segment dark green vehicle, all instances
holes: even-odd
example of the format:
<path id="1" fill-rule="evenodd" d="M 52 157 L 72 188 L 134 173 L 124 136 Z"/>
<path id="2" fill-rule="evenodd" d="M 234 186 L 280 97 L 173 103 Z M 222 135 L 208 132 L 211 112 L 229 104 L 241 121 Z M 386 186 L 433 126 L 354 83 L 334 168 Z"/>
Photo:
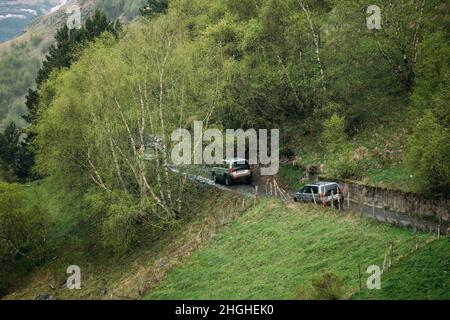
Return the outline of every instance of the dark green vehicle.
<path id="1" fill-rule="evenodd" d="M 213 167 L 212 172 L 212 177 L 215 183 L 223 183 L 228 186 L 230 186 L 234 183 L 239 182 L 243 182 L 247 184 L 252 184 L 252 171 L 250 165 L 246 159 L 241 159 L 237 158 L 235 159 L 225 160 L 220 164 Z"/>

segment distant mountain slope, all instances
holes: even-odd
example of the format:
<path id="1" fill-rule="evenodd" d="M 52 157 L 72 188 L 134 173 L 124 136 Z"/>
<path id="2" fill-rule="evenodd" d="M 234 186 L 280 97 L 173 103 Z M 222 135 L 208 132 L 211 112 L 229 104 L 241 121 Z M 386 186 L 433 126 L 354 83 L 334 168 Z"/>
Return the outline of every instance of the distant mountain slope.
<path id="1" fill-rule="evenodd" d="M 28 25 L 38 17 L 47 14 L 51 9 L 56 10 L 60 4 L 67 2 L 67 0 L 18 0 L 12 1 L 0 0 L 0 43 L 14 38 L 20 35 Z"/>
<path id="2" fill-rule="evenodd" d="M 105 11 L 111 20 L 119 19 L 126 24 L 136 18 L 145 0 L 72 0 L 64 1 L 64 6 L 56 8 L 56 4 L 63 3 L 59 0 L 19 0 L 24 4 L 24 8 L 32 8 L 25 6 L 25 2 L 32 6 L 33 4 L 38 11 L 38 4 L 47 10 L 54 8 L 52 12 L 39 16 L 27 26 L 25 31 L 19 36 L 0 44 L 0 65 L 3 72 L 0 78 L 0 131 L 2 131 L 10 120 L 16 121 L 18 126 L 22 126 L 26 124 L 20 119 L 26 110 L 24 104 L 24 97 L 28 89 L 34 85 L 34 80 L 39 69 L 40 63 L 52 43 L 56 30 L 65 24 L 67 15 L 64 9 L 70 5 L 79 5 L 81 9 L 82 21 L 86 20 L 97 8 Z"/>

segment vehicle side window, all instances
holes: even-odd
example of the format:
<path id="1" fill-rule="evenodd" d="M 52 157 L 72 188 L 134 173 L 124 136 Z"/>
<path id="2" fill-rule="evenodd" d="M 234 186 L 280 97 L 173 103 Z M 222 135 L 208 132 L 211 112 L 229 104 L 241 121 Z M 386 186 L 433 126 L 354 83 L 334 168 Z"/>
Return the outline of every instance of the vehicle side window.
<path id="1" fill-rule="evenodd" d="M 318 194 L 318 187 L 310 186 L 306 186 L 302 189 L 301 193 L 308 194 L 313 194 L 311 193 Z"/>
<path id="2" fill-rule="evenodd" d="M 326 196 L 337 195 L 338 193 L 338 186 L 336 185 L 334 185 L 326 188 L 328 189 L 325 195 Z"/>

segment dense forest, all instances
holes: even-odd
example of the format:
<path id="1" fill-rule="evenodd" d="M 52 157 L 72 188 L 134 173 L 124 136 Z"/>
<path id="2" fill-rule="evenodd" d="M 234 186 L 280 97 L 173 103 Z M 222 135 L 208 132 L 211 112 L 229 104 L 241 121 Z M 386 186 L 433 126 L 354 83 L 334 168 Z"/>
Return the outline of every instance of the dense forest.
<path id="1" fill-rule="evenodd" d="M 51 186 L 51 197 L 58 200 L 57 211 L 70 218 L 73 228 L 83 228 L 88 221 L 94 221 L 92 234 L 96 236 L 85 241 L 78 239 L 86 250 L 102 250 L 110 255 L 121 255 L 137 245 L 142 234 L 155 234 L 186 218 L 199 191 L 184 178 L 169 171 L 171 134 L 177 127 L 192 130 L 194 120 L 204 121 L 206 127 L 222 131 L 227 128 L 276 128 L 281 130 L 281 157 L 292 165 L 279 173 L 289 180 L 289 172 L 316 165 L 326 177 L 352 179 L 370 183 L 382 179 L 392 187 L 446 197 L 450 186 L 449 81 L 450 67 L 450 10 L 448 1 L 401 0 L 378 2 L 381 13 L 381 29 L 367 28 L 368 8 L 374 2 L 363 0 L 150 0 L 146 7 L 124 1 L 106 1 L 105 9 L 114 16 L 125 10 L 131 14 L 140 10 L 142 17 L 124 29 L 99 12 L 77 33 L 61 28 L 38 74 L 37 88 L 27 95 L 28 114 L 25 118 L 30 125 L 21 140 L 19 131 L 12 126 L 1 136 L 0 158 L 4 180 L 28 182 L 37 180 Z M 46 233 L 52 228 L 51 215 L 32 195 L 30 200 L 17 184 L 0 184 L 0 197 L 20 199 L 9 206 L 8 201 L 2 201 L 0 220 L 4 233 L 16 237 L 0 243 L 0 250 L 6 271 L 17 270 L 23 272 L 46 260 L 61 244 L 45 246 Z M 154 161 L 145 161 L 143 154 L 149 135 L 162 136 L 164 149 Z M 12 100 L 22 88 L 31 86 L 31 73 L 18 76 L 10 74 L 19 84 L 12 85 L 18 92 L 0 86 L 0 95 Z M 19 57 L 4 57 L 5 68 L 21 62 Z M 38 209 L 42 220 L 24 218 Z M 29 229 L 38 234 L 31 240 Z"/>

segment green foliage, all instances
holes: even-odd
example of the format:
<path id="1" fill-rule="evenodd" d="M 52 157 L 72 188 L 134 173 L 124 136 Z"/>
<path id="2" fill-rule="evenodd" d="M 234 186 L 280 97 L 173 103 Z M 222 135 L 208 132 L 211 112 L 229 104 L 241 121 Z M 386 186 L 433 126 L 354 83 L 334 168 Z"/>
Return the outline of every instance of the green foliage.
<path id="1" fill-rule="evenodd" d="M 331 118 L 325 121 L 323 125 L 322 142 L 326 149 L 328 153 L 334 153 L 346 143 L 347 139 L 347 135 L 345 131 L 345 122 L 344 117 L 340 116 L 334 113 Z"/>
<path id="2" fill-rule="evenodd" d="M 330 177 L 344 179 L 353 179 L 357 180 L 361 179 L 363 175 L 366 168 L 363 162 L 359 160 L 355 160 L 351 159 L 351 153 L 347 152 L 342 153 L 342 149 L 338 154 L 328 162 L 326 168 L 326 175 Z"/>
<path id="3" fill-rule="evenodd" d="M 282 180 L 282 181 L 286 183 L 288 188 L 290 189 L 299 190 L 305 185 L 299 181 L 305 174 L 305 172 L 303 168 L 299 168 L 295 166 L 287 165 L 281 165 L 279 174 Z"/>
<path id="4" fill-rule="evenodd" d="M 151 221 L 149 214 L 145 211 L 135 202 L 123 195 L 123 197 L 112 196 L 109 194 L 101 193 L 93 188 L 90 192 L 81 197 L 83 201 L 80 201 L 82 214 L 75 214 L 74 219 L 77 221 L 95 222 L 89 232 L 89 238 L 82 240 L 82 245 L 88 252 L 91 246 L 98 247 L 102 253 L 104 252 L 111 256 L 118 256 L 128 253 L 131 249 L 136 247 L 142 240 L 144 235 L 149 237 L 158 232 L 156 221 Z M 151 208 L 152 204 L 148 198 L 146 208 Z"/>
<path id="5" fill-rule="evenodd" d="M 16 126 L 14 122 L 10 122 L 6 128 L 3 134 L 0 134 L 0 159 L 4 164 L 13 168 L 16 157 L 16 155 L 19 146 L 20 132 Z"/>
<path id="6" fill-rule="evenodd" d="M 367 164 L 366 152 L 361 153 L 362 149 L 358 150 L 354 150 L 347 137 L 346 128 L 344 117 L 334 114 L 329 119 L 324 122 L 321 140 L 325 150 L 325 163 L 326 175 L 330 177 L 349 179 L 357 179 L 361 178 Z"/>
<path id="7" fill-rule="evenodd" d="M 97 10 L 93 15 L 87 19 L 85 25 L 80 29 L 69 30 L 66 25 L 59 29 L 55 36 L 56 43 L 51 46 L 41 68 L 38 72 L 36 80 L 37 90 L 29 89 L 26 99 L 26 106 L 29 112 L 22 118 L 32 126 L 27 129 L 27 136 L 23 143 L 17 162 L 20 162 L 20 169 L 19 178 L 24 179 L 36 179 L 38 176 L 34 174 L 32 169 L 35 164 L 35 150 L 34 141 L 36 137 L 36 132 L 35 127 L 38 120 L 40 97 L 40 88 L 50 77 L 52 73 L 71 66 L 86 47 L 93 41 L 103 33 L 110 33 L 117 38 L 122 30 L 121 21 L 111 22 L 103 12 Z"/>
<path id="8" fill-rule="evenodd" d="M 413 93 L 412 99 L 414 108 L 413 110 L 420 118 L 424 113 L 431 112 L 438 123 L 447 128 L 450 128 L 450 115 L 448 111 L 448 101 L 450 98 L 450 89 L 447 87 L 450 80 L 450 46 L 449 44 L 450 32 L 444 32 L 440 31 L 435 33 L 423 42 L 421 46 L 422 53 L 420 56 L 417 67 L 417 84 Z"/>
<path id="9" fill-rule="evenodd" d="M 0 133 L 0 177 L 9 182 L 18 181 L 25 181 L 32 176 L 33 157 L 30 153 L 30 149 L 27 144 L 27 139 L 31 136 L 29 136 L 22 141 L 22 132 L 16 126 L 14 122 L 10 122 L 3 133 Z"/>
<path id="10" fill-rule="evenodd" d="M 209 55 L 198 56 L 189 43 L 184 32 L 180 27 L 176 17 L 139 22 L 128 30 L 126 37 L 118 41 L 111 35 L 105 34 L 87 48 L 70 69 L 53 74 L 40 88 L 39 120 L 37 124 L 37 168 L 42 175 L 47 176 L 61 193 L 78 197 L 85 190 L 90 190 L 90 197 L 81 197 L 80 202 L 86 214 L 102 226 L 98 228 L 101 242 L 116 252 L 124 252 L 135 244 L 138 235 L 169 224 L 183 215 L 185 202 L 189 197 L 186 191 L 188 185 L 182 176 L 171 173 L 167 168 L 169 154 L 164 152 L 154 161 L 145 161 L 142 155 L 151 135 L 161 136 L 168 148 L 171 133 L 181 125 L 187 127 L 192 124 L 192 119 L 198 115 L 205 117 L 210 107 L 210 96 L 215 93 L 217 74 L 208 72 Z"/>
<path id="11" fill-rule="evenodd" d="M 37 263 L 41 262 L 45 257 L 46 252 L 47 230 L 49 226 L 49 219 L 47 213 L 37 199 L 34 199 L 24 192 L 24 187 L 19 185 L 0 182 L 0 297 L 11 285 L 17 285 L 22 276 L 33 267 Z"/>
<path id="12" fill-rule="evenodd" d="M 93 16 L 88 18 L 82 28 L 69 30 L 67 26 L 65 25 L 57 31 L 55 37 L 56 43 L 50 47 L 49 52 L 46 57 L 38 74 L 36 81 L 38 87 L 46 80 L 48 79 L 52 71 L 70 67 L 70 65 L 74 62 L 85 47 L 104 32 L 109 32 L 117 37 L 121 30 L 120 22 L 113 22 L 109 21 L 106 15 L 101 11 L 96 11 Z"/>
<path id="13" fill-rule="evenodd" d="M 416 173 L 421 188 L 425 191 L 441 191 L 445 192 L 449 190 L 450 186 L 450 168 L 449 164 L 450 154 L 450 135 L 449 128 L 443 126 L 431 112 L 427 112 L 418 122 L 413 133 L 410 137 L 408 143 L 408 149 L 406 157 L 407 164 L 411 171 Z"/>
<path id="14" fill-rule="evenodd" d="M 450 47 L 449 42 L 450 32 L 435 32 L 420 45 L 421 52 L 416 69 L 417 79 L 412 99 L 415 107 L 422 110 L 427 109 L 435 109 L 442 108 L 438 114 L 440 119 L 444 121 L 449 121 L 448 112 L 443 112 L 442 107 L 442 101 L 445 96 L 440 96 L 446 94 L 448 98 L 448 84 L 450 80 Z"/>
<path id="15" fill-rule="evenodd" d="M 21 131 L 17 128 L 14 122 L 10 122 L 10 124 L 6 128 L 3 134 L 0 132 L 0 167 L 2 168 L 1 172 L 3 172 L 3 179 L 7 181 L 13 181 L 24 178 L 24 161 L 26 161 L 25 149 L 22 142 L 20 140 L 21 135 Z"/>
<path id="16" fill-rule="evenodd" d="M 412 112 L 416 114 L 418 120 L 408 141 L 408 148 L 405 158 L 407 166 L 417 177 L 417 183 L 422 191 L 441 191 L 446 192 L 450 186 L 450 168 L 448 164 L 450 157 L 450 116 L 448 110 L 448 101 L 450 97 L 450 90 L 448 86 L 450 79 L 450 57 L 449 32 L 438 30 L 425 40 L 421 46 L 421 53 L 417 65 L 417 79 L 412 98 L 414 108 Z"/>

